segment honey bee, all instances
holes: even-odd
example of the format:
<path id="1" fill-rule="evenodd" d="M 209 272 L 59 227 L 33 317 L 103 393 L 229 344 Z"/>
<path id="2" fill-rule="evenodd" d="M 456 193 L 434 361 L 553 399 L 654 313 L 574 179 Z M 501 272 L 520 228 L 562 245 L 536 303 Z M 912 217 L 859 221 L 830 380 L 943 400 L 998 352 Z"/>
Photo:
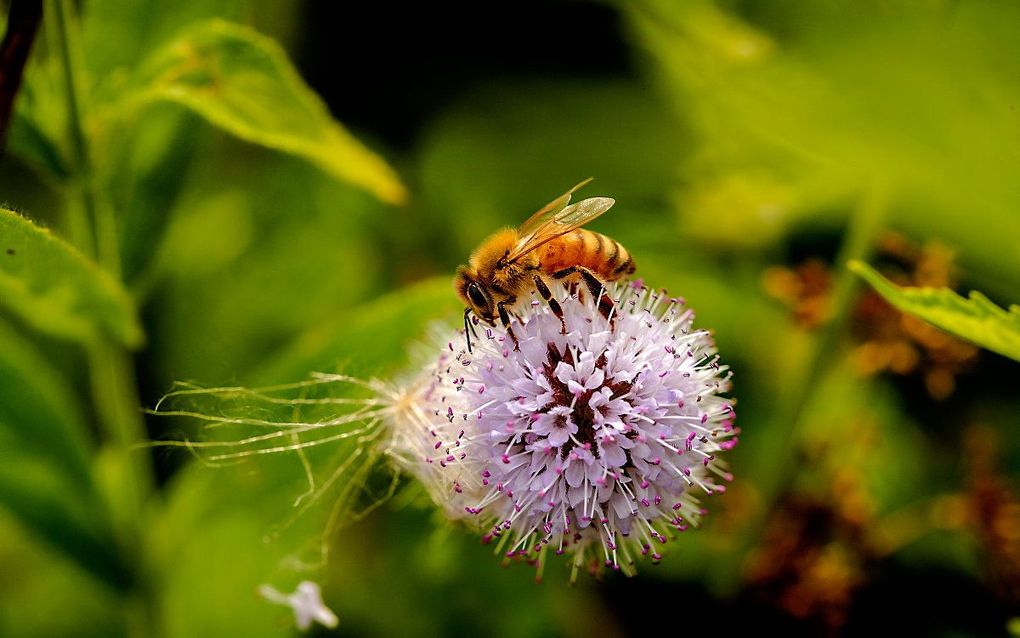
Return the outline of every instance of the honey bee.
<path id="1" fill-rule="evenodd" d="M 589 177 L 535 213 L 519 227 L 503 229 L 486 238 L 470 257 L 468 264 L 457 268 L 454 283 L 457 294 L 466 305 L 464 316 L 466 336 L 470 329 L 470 313 L 493 326 L 498 317 L 517 347 L 517 339 L 510 326 L 510 315 L 516 303 L 529 291 L 537 289 L 566 329 L 561 307 L 550 291 L 546 279 L 558 281 L 579 277 L 597 301 L 600 313 L 611 321 L 614 304 L 605 293 L 605 283 L 634 273 L 635 265 L 628 251 L 616 241 L 602 234 L 580 228 L 611 208 L 616 200 L 606 197 L 587 198 L 570 205 L 571 194 L 591 181 Z M 467 336 L 467 350 L 471 351 L 470 336 Z"/>

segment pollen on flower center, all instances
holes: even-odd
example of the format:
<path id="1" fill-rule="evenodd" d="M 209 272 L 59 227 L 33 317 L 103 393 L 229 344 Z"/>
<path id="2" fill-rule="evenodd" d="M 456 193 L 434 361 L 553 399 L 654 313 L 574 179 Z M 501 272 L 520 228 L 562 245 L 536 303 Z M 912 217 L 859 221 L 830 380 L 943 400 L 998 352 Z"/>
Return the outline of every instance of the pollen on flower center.
<path id="1" fill-rule="evenodd" d="M 606 376 L 607 360 L 604 353 L 594 361 L 594 370 L 600 373 L 591 377 L 601 380 L 596 387 L 577 386 L 576 390 L 570 387 L 570 381 L 564 382 L 555 374 L 561 363 L 571 367 L 575 365 L 573 353 L 569 347 L 560 352 L 554 343 L 549 343 L 547 357 L 543 373 L 553 392 L 552 401 L 538 410 L 538 414 L 555 414 L 553 427 L 558 431 L 567 429 L 572 422 L 577 432 L 569 436 L 559 447 L 560 459 L 566 459 L 576 445 L 591 451 L 596 460 L 600 455 L 596 441 L 596 411 L 601 422 L 613 414 L 609 403 L 626 395 L 632 386 L 630 380 L 614 380 Z M 632 439 L 636 436 L 636 432 L 624 423 L 623 434 Z M 555 440 L 563 439 L 563 434 L 557 434 Z M 558 407 L 567 409 L 552 412 Z"/>

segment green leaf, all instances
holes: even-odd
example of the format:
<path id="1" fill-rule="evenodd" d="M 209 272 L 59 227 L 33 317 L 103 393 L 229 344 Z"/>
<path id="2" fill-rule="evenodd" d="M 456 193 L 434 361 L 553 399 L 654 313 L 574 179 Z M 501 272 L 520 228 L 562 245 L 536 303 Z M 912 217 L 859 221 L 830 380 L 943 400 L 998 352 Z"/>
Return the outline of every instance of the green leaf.
<path id="1" fill-rule="evenodd" d="M 77 409 L 74 396 L 64 380 L 14 331 L 0 322 L 0 422 L 0 506 L 10 511 L 31 534 L 70 557 L 88 571 L 118 586 L 126 583 L 126 571 L 119 562 L 109 523 L 91 477 L 86 424 Z"/>
<path id="2" fill-rule="evenodd" d="M 6 583 L 17 582 L 17 587 L 5 587 L 0 602 L 0 632 L 7 638 L 39 636 L 75 636 L 79 638 L 104 638 L 123 635 L 122 600 L 118 592 L 105 587 L 97 587 L 90 574 L 81 572 L 62 555 L 53 553 L 49 547 L 39 542 L 36 536 L 4 511 L 0 511 L 0 558 Z"/>
<path id="3" fill-rule="evenodd" d="M 67 179 L 69 172 L 59 146 L 37 121 L 23 114 L 23 110 L 19 110 L 13 117 L 10 133 L 9 145 L 13 153 L 17 155 L 41 174 L 55 177 L 59 179 Z"/>
<path id="4" fill-rule="evenodd" d="M 973 290 L 967 300 L 946 288 L 939 289 L 924 287 L 905 288 L 897 286 L 866 264 L 855 261 L 849 264 L 849 268 L 863 278 L 884 298 L 891 304 L 904 312 L 926 321 L 956 336 L 1004 356 L 1020 361 L 1020 306 L 1012 305 L 1008 311 L 1000 308 L 979 292 Z"/>
<path id="5" fill-rule="evenodd" d="M 346 373 L 367 376 L 392 372 L 406 363 L 409 347 L 424 337 L 428 324 L 446 319 L 452 328 L 458 327 L 458 310 L 462 307 L 448 278 L 435 278 L 405 288 L 358 307 L 352 314 L 311 329 L 300 337 L 278 357 L 268 362 L 254 375 L 258 382 L 292 381 L 303 378 L 311 371 L 328 371 L 342 364 Z"/>
<path id="6" fill-rule="evenodd" d="M 187 2 L 156 0 L 145 2 L 126 2 L 122 0 L 91 0 L 81 11 L 83 50 L 87 52 L 86 62 L 99 92 L 116 91 L 124 83 L 130 72 L 148 53 L 165 44 L 184 28 L 201 20 L 207 20 L 215 17 L 232 20 L 241 20 L 250 9 L 245 0 L 194 0 Z"/>
<path id="7" fill-rule="evenodd" d="M 85 486 L 71 481 L 50 463 L 43 459 L 23 453 L 15 447 L 16 441 L 8 438 L 11 424 L 0 424 L 0 472 L 0 506 L 9 510 L 32 535 L 69 557 L 85 570 L 117 588 L 125 589 L 130 581 L 130 572 L 118 554 L 112 529 L 105 518 L 98 500 L 87 492 Z"/>
<path id="8" fill-rule="evenodd" d="M 87 428 L 76 406 L 76 399 L 63 378 L 14 330 L 0 321 L 0 384 L 0 427 L 7 423 L 21 439 L 17 446 L 21 450 L 30 448 L 50 458 L 76 481 L 87 481 L 89 477 L 89 450 Z"/>
<path id="9" fill-rule="evenodd" d="M 191 179 L 174 210 L 164 238 L 155 254 L 147 283 L 158 299 L 160 319 L 149 336 L 156 351 L 161 385 L 186 377 L 214 385 L 237 379 L 238 371 L 261 365 L 281 346 L 309 328 L 348 313 L 376 294 L 393 261 L 385 243 L 368 231 L 365 224 L 389 218 L 378 215 L 386 206 L 364 191 L 332 179 L 301 159 L 252 147 L 233 138 L 221 137 L 218 143 L 195 158 Z M 196 315 L 194 307 L 204 307 L 207 311 Z M 229 176 L 220 169 L 227 164 Z"/>
<path id="10" fill-rule="evenodd" d="M 131 299 L 118 282 L 64 241 L 16 213 L 0 208 L 0 308 L 9 309 L 33 328 L 48 335 L 82 341 L 91 340 L 103 332 L 128 346 L 138 346 L 144 338 Z"/>
<path id="11" fill-rule="evenodd" d="M 144 66 L 132 98 L 142 104 L 152 101 L 167 101 L 179 104 L 197 113 L 214 125 L 244 140 L 304 158 L 335 178 L 357 184 L 388 203 L 400 203 L 406 199 L 406 191 L 393 170 L 377 155 L 365 147 L 331 117 L 324 103 L 303 81 L 278 43 L 250 29 L 219 20 L 201 23 L 157 52 Z"/>

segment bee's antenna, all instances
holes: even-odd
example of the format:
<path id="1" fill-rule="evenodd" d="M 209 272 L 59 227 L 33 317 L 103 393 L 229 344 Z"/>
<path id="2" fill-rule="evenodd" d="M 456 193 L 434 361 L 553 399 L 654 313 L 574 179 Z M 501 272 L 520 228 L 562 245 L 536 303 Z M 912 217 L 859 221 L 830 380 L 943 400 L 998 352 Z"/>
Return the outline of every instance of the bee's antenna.
<path id="1" fill-rule="evenodd" d="M 467 344 L 467 348 L 469 355 L 472 351 L 470 337 L 471 329 L 469 318 L 471 310 L 470 308 L 465 308 L 464 313 L 464 324 L 465 336 Z"/>

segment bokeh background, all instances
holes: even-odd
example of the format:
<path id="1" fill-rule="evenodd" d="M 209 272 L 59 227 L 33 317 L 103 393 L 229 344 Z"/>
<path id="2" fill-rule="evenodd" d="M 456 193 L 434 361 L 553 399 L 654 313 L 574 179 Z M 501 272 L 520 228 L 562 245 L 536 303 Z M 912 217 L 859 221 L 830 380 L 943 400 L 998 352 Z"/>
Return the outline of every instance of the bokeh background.
<path id="1" fill-rule="evenodd" d="M 1018 365 L 893 311 L 844 267 L 848 258 L 865 259 L 898 283 L 981 290 L 1004 306 L 1020 298 L 1020 10 L 1013 1 L 523 1 L 503 5 L 210 0 L 188 2 L 48 1 L 0 164 L 0 200 L 97 260 L 126 291 L 144 339 L 81 338 L 46 320 L 68 292 L 50 295 L 32 309 L 0 302 L 0 636 L 285 635 L 296 633 L 289 612 L 255 595 L 261 582 L 287 590 L 306 577 L 321 583 L 342 635 L 639 635 L 649 631 L 742 633 L 781 631 L 788 635 L 1020 636 L 1020 427 Z M 138 448 L 139 440 L 212 436 L 193 422 L 144 415 L 177 380 L 212 386 L 284 384 L 323 370 L 394 380 L 416 365 L 412 352 L 434 322 L 459 320 L 451 272 L 489 231 L 515 223 L 588 175 L 597 178 L 582 194 L 613 196 L 619 203 L 593 226 L 629 247 L 646 282 L 685 296 L 735 372 L 741 442 L 729 458 L 735 479 L 726 495 L 710 497 L 705 527 L 682 535 L 659 566 L 639 565 L 639 576 L 584 577 L 569 587 L 566 561 L 550 561 L 540 585 L 527 564 L 504 565 L 476 535 L 444 521 L 409 478 L 383 503 L 391 479 L 384 460 L 364 466 L 365 489 L 331 519 L 342 484 L 294 518 L 309 473 L 325 477 L 350 448 L 320 448 L 305 458 L 280 453 L 213 468 L 181 450 Z M 66 76 L 76 84 L 77 112 L 68 106 Z"/>

